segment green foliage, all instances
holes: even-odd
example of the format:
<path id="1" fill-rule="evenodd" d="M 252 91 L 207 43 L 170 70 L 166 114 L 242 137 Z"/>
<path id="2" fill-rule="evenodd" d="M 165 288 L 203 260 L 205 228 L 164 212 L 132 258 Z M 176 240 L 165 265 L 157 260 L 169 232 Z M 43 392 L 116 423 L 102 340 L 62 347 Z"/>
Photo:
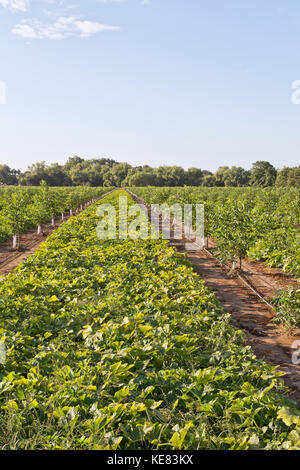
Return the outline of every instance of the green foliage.
<path id="1" fill-rule="evenodd" d="M 0 185 L 14 185 L 18 183 L 18 179 L 20 172 L 21 171 L 11 169 L 8 165 L 0 165 Z"/>
<path id="2" fill-rule="evenodd" d="M 275 168 L 267 161 L 258 161 L 253 164 L 252 168 L 251 173 L 250 183 L 255 186 L 263 186 L 261 187 L 273 186 L 276 180 L 277 172 Z"/>
<path id="3" fill-rule="evenodd" d="M 27 228 L 29 224 L 29 217 L 28 210 L 30 203 L 30 199 L 29 194 L 25 191 L 17 191 L 15 192 L 10 192 L 9 197 L 5 201 L 3 213 L 8 230 L 8 233 L 12 235 L 21 232 Z"/>
<path id="4" fill-rule="evenodd" d="M 134 192 L 150 204 L 161 204 L 166 203 L 170 205 L 175 203 L 188 204 L 205 204 L 205 236 L 215 238 L 221 259 L 233 260 L 235 256 L 249 256 L 256 261 L 265 261 L 268 265 L 281 268 L 286 272 L 300 276 L 300 235 L 299 231 L 300 217 L 300 191 L 295 188 L 206 188 L 195 188 L 186 187 L 182 188 L 133 188 Z"/>
<path id="5" fill-rule="evenodd" d="M 229 201 L 219 208 L 219 212 L 215 228 L 214 234 L 218 240 L 218 254 L 221 259 L 233 262 L 239 259 L 241 264 L 249 249 L 253 240 L 251 213 L 249 209 L 242 203 Z"/>
<path id="6" fill-rule="evenodd" d="M 186 185 L 190 186 L 221 187 L 240 187 L 253 185 L 262 187 L 273 186 L 276 182 L 276 186 L 300 187 L 300 175 L 299 168 L 285 168 L 277 171 L 269 162 L 263 161 L 255 162 L 251 170 L 246 170 L 241 167 L 220 166 L 214 174 L 210 171 L 193 167 L 186 170 L 179 166 L 162 166 L 155 168 L 146 165 L 133 167 L 127 163 L 120 163 L 108 158 L 95 158 L 87 160 L 77 156 L 73 156 L 63 165 L 56 163 L 48 165 L 43 161 L 31 165 L 25 173 L 11 169 L 6 165 L 0 165 L 0 183 L 11 184 L 19 184 L 29 186 L 37 186 L 44 180 L 50 186 L 91 186 L 120 187 L 133 186 L 178 187 Z"/>
<path id="7" fill-rule="evenodd" d="M 292 168 L 286 167 L 285 167 L 281 170 L 278 171 L 276 181 L 276 186 L 283 186 L 287 187 L 287 186 L 300 188 L 300 166 Z"/>
<path id="8" fill-rule="evenodd" d="M 36 252 L 0 283 L 0 340 L 6 343 L 6 362 L 0 368 L 0 449 L 225 449 L 271 449 L 300 448 L 298 407 L 278 393 L 286 391 L 279 377 L 283 375 L 256 358 L 250 348 L 244 346 L 244 335 L 230 325 L 229 318 L 216 298 L 181 255 L 177 253 L 164 240 L 98 240 L 96 233 L 96 204 L 58 228 Z M 118 205 L 118 196 L 124 192 L 115 192 L 102 201 Z"/>
<path id="9" fill-rule="evenodd" d="M 108 190 L 108 188 L 49 188 L 46 182 L 42 182 L 39 188 L 27 188 L 13 187 L 0 189 L 0 241 L 5 241 L 8 237 L 25 231 L 32 227 L 43 224 L 50 221 L 52 217 L 57 216 L 69 209 L 75 209 L 94 198 L 96 198 Z"/>
<path id="10" fill-rule="evenodd" d="M 278 293 L 275 298 L 270 299 L 275 306 L 277 311 L 277 316 L 274 321 L 278 323 L 281 323 L 289 327 L 293 327 L 300 328 L 300 288 L 289 288 L 287 291 L 282 289 Z"/>
<path id="11" fill-rule="evenodd" d="M 235 261 L 248 256 L 254 260 L 266 262 L 269 266 L 281 268 L 285 272 L 300 277 L 300 234 L 299 230 L 300 216 L 300 191 L 295 188 L 265 188 L 186 188 L 134 188 L 134 192 L 150 203 L 157 204 L 167 203 L 171 205 L 175 203 L 188 204 L 204 203 L 205 209 L 205 237 L 214 237 L 217 247 L 217 254 L 221 260 Z M 279 313 L 277 321 L 294 326 L 299 323 L 299 300 L 293 303 L 294 295 L 291 294 L 291 302 L 288 301 L 290 294 L 286 293 L 287 298 L 282 293 Z"/>

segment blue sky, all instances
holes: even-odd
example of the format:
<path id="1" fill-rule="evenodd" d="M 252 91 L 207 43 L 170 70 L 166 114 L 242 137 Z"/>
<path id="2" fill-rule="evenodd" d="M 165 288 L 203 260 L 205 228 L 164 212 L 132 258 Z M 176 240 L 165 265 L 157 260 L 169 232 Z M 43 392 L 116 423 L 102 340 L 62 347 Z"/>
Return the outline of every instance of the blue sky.
<path id="1" fill-rule="evenodd" d="M 40 161 L 64 163 L 69 156 L 79 155 L 85 158 L 108 157 L 138 165 L 177 165 L 215 170 L 222 165 L 241 165 L 248 169 L 255 160 L 268 160 L 277 167 L 298 165 L 300 161 L 300 107 L 291 103 L 292 83 L 300 78 L 300 2 L 296 0 L 63 0 L 0 0 L 0 80 L 6 84 L 6 104 L 0 105 L 0 162 L 25 170 L 29 164 Z"/>

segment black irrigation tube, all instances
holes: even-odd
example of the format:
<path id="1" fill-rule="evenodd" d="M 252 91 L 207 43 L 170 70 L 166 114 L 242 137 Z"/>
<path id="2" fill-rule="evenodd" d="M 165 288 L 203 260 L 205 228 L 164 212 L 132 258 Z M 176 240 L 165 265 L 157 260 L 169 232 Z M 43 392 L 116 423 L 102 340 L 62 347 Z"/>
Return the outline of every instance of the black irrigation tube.
<path id="1" fill-rule="evenodd" d="M 270 308 L 271 308 L 273 311 L 275 307 L 266 300 L 265 299 L 254 287 L 246 278 L 239 273 L 236 273 L 237 277 L 243 281 L 247 286 L 249 288 Z M 216 257 L 214 257 L 212 253 L 204 247 L 202 249 L 212 258 L 217 260 L 217 262 L 219 262 Z"/>
<path id="2" fill-rule="evenodd" d="M 0 263 L 0 265 L 1 267 L 6 265 L 7 264 L 20 256 L 25 252 L 21 251 L 16 251 L 15 253 L 8 256 L 3 260 Z M 37 242 L 37 240 L 34 241 L 28 244 L 26 244 L 26 250 L 24 251 L 30 250 Z"/>

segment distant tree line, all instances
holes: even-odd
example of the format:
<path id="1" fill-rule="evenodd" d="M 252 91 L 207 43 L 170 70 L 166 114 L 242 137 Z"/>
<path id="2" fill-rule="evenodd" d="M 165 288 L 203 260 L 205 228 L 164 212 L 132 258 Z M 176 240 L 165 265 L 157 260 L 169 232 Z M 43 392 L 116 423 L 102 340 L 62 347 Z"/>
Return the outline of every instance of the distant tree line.
<path id="1" fill-rule="evenodd" d="M 265 187 L 274 185 L 300 187 L 300 166 L 291 168 L 287 167 L 278 170 L 267 161 L 258 161 L 253 164 L 251 170 L 246 170 L 241 167 L 233 166 L 234 167 L 222 166 L 214 173 L 194 167 L 186 170 L 179 166 L 162 166 L 155 168 L 146 165 L 133 167 L 127 163 L 120 163 L 111 159 L 105 158 L 85 160 L 79 156 L 72 157 L 63 165 L 56 163 L 48 165 L 44 162 L 34 163 L 23 174 L 18 170 L 12 169 L 7 165 L 0 165 L 0 183 L 10 185 L 37 186 L 44 180 L 50 186 L 118 186 L 169 186 L 191 186 L 222 187 L 258 186 Z"/>

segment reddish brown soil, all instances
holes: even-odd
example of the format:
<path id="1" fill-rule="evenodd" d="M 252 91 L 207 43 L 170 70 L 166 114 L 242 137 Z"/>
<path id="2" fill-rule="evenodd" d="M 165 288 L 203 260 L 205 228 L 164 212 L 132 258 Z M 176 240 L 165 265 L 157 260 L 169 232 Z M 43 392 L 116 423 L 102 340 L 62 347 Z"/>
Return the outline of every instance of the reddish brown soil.
<path id="1" fill-rule="evenodd" d="M 271 321 L 275 314 L 268 306 L 258 299 L 256 295 L 249 290 L 241 280 L 228 274 L 227 270 L 202 250 L 195 253 L 187 253 L 187 257 L 194 266 L 197 271 L 205 281 L 207 285 L 213 289 L 227 311 L 231 313 L 232 324 L 241 329 L 246 333 L 247 343 L 251 346 L 257 357 L 265 359 L 270 364 L 276 366 L 287 374 L 284 379 L 291 391 L 290 398 L 297 400 L 300 404 L 300 366 L 292 364 L 292 353 L 296 351 L 292 347 L 294 341 L 300 340 L 300 336 L 293 336 L 289 334 L 280 326 Z"/>
<path id="2" fill-rule="evenodd" d="M 241 273 L 256 289 L 263 297 L 267 298 L 274 297 L 279 289 L 286 289 L 290 287 L 298 287 L 298 280 L 293 276 L 291 274 L 285 273 L 280 269 L 267 266 L 265 263 L 253 261 L 249 259 L 243 259 Z M 209 242 L 209 250 L 213 255 L 216 251 L 214 240 L 210 239 Z M 230 267 L 227 263 L 226 265 L 230 270 Z"/>

